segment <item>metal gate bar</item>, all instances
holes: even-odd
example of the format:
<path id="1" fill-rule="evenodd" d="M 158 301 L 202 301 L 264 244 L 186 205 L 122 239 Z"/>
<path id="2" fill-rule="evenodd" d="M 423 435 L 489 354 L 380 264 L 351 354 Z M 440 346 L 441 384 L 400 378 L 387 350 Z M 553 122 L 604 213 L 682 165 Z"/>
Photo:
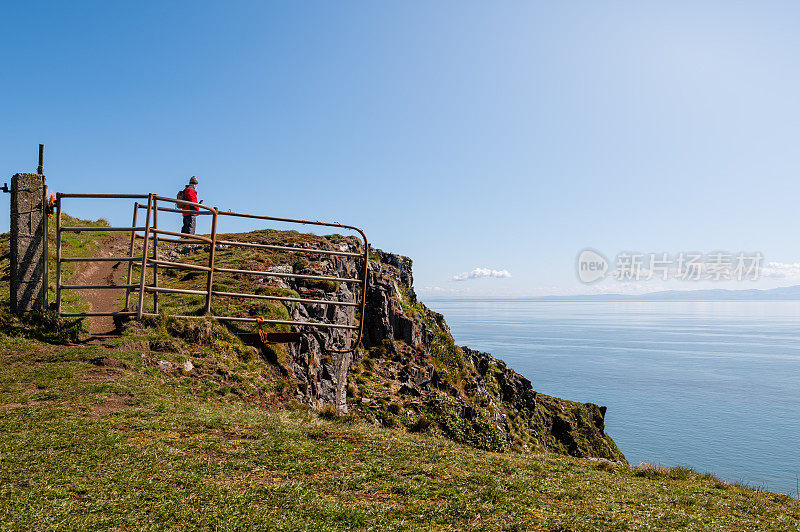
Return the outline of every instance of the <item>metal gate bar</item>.
<path id="1" fill-rule="evenodd" d="M 133 259 L 133 254 L 135 246 L 135 238 L 137 234 L 136 232 L 131 232 L 129 251 L 130 258 Z M 132 280 L 133 264 L 133 260 L 128 264 L 127 273 L 127 283 L 131 284 Z M 132 226 L 137 226 L 137 219 L 139 203 L 135 201 L 134 206 Z M 126 290 L 125 303 L 124 308 L 127 312 L 129 308 L 131 290 Z"/>
<path id="2" fill-rule="evenodd" d="M 362 338 L 365 307 L 369 253 L 369 244 L 363 231 L 356 227 L 342 224 L 223 211 L 197 203 L 149 194 L 145 195 L 123 194 L 59 194 L 56 201 L 57 217 L 57 310 L 60 315 L 77 317 L 90 316 L 158 316 L 158 294 L 163 293 L 205 296 L 204 314 L 221 321 L 270 324 L 358 331 L 356 340 L 350 349 L 327 349 L 332 352 L 349 352 L 357 348 Z M 340 228 L 358 232 L 363 240 L 363 253 L 225 240 L 217 240 L 217 220 L 220 215 L 261 220 Z M 360 278 L 225 268 L 215 266 L 215 253 L 217 245 L 349 258 L 362 258 L 363 264 Z M 360 301 L 356 302 L 232 292 L 213 290 L 213 277 L 216 272 L 285 278 L 320 280 L 359 284 L 361 288 Z M 357 325 L 293 320 L 284 320 L 212 315 L 212 297 L 227 297 L 276 301 L 288 303 L 314 304 L 359 308 L 360 314 Z M 148 200 L 146 204 L 135 201 L 131 227 L 61 227 L 61 202 L 63 198 L 135 199 Z M 129 257 L 62 257 L 62 231 L 72 232 L 93 231 L 130 232 Z M 61 270 L 62 262 L 116 261 L 128 263 L 127 283 L 120 285 L 66 285 L 62 283 Z M 61 312 L 61 296 L 63 289 L 126 289 L 125 307 L 122 311 L 106 313 L 97 312 L 75 313 Z M 192 215 L 212 215 L 210 236 L 190 235 L 158 228 L 158 211 L 184 214 L 186 206 L 198 208 Z M 167 261 L 158 258 L 158 241 L 183 243 L 194 241 L 207 244 L 209 253 L 208 264 L 204 265 Z M 166 269 L 182 269 L 206 272 L 206 290 L 159 287 L 159 267 Z M 153 293 L 154 312 L 144 312 L 145 293 Z M 131 292 L 138 292 L 138 306 L 136 311 L 128 311 Z M 137 225 L 138 209 L 147 209 L 145 226 Z M 141 255 L 134 256 L 136 238 L 144 240 Z M 149 285 L 146 280 L 148 267 L 153 269 L 153 282 Z M 134 266 L 140 268 L 138 283 L 132 280 Z M 177 315 L 176 318 L 197 319 L 206 316 Z M 159 206 L 159 202 L 173 203 L 177 208 Z M 151 240 L 153 251 L 149 253 Z"/>
<path id="3" fill-rule="evenodd" d="M 252 323 L 256 323 L 293 325 L 310 326 L 324 328 L 358 330 L 361 326 L 351 325 L 337 324 L 313 322 L 306 322 L 287 320 L 260 319 L 245 317 L 209 316 L 217 320 L 224 321 L 235 321 Z M 190 315 L 174 315 L 173 318 L 190 319 L 204 319 L 206 316 Z M 355 349 L 355 347 L 351 348 L 353 349 L 340 351 L 334 350 L 327 350 L 333 352 L 349 352 Z M 144 313 L 145 316 L 151 316 L 155 317 L 159 316 L 158 314 L 148 313 Z"/>
<path id="4" fill-rule="evenodd" d="M 91 232 L 102 231 L 131 232 L 132 236 L 138 230 L 144 230 L 136 226 L 136 220 L 135 216 L 131 227 L 62 227 L 62 208 L 61 203 L 63 198 L 104 199 L 145 199 L 149 195 L 117 194 L 72 194 L 56 193 L 56 243 L 57 247 L 56 254 L 56 310 L 59 315 L 68 315 L 62 312 L 62 289 L 81 289 L 88 288 L 93 289 L 97 288 L 104 289 L 109 287 L 129 290 L 131 283 L 129 278 L 127 285 L 105 285 L 101 287 L 94 285 L 63 285 L 62 280 L 62 263 L 69 262 L 80 262 L 75 259 L 90 259 L 86 262 L 97 260 L 82 257 L 78 258 L 62 258 L 62 231 L 79 233 L 85 231 Z M 118 313 L 67 313 L 71 315 L 118 315 Z M 129 270 L 135 260 L 132 255 L 124 260 L 129 260 Z"/>
<path id="5" fill-rule="evenodd" d="M 284 246 L 267 244 L 263 244 L 240 242 L 222 240 L 218 240 L 217 244 L 236 246 L 256 248 L 294 252 L 302 252 L 312 254 L 318 254 L 353 257 L 360 257 L 363 255 L 359 253 L 325 250 L 311 248 L 301 248 L 289 246 Z"/>
<path id="6" fill-rule="evenodd" d="M 343 278 L 339 277 L 315 275 L 301 274 L 291 274 L 284 272 L 276 272 L 252 270 L 244 270 L 225 268 L 215 268 L 218 272 L 246 274 L 290 278 L 306 279 L 325 280 L 345 282 L 356 283 L 354 282 L 361 283 L 362 279 L 352 278 Z"/>
<path id="7" fill-rule="evenodd" d="M 92 261 L 101 262 L 114 262 L 137 261 L 140 259 L 137 257 L 62 257 L 61 263 L 74 262 Z"/>

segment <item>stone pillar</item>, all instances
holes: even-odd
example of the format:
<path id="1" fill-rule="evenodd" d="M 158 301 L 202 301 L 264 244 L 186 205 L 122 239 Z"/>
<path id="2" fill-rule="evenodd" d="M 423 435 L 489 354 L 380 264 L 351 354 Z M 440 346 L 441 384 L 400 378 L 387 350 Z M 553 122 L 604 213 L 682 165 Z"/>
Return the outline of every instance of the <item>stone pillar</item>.
<path id="1" fill-rule="evenodd" d="M 11 284 L 10 289 L 11 310 L 18 314 L 46 308 L 48 284 L 47 277 L 47 225 L 45 176 L 40 174 L 20 173 L 13 176 L 11 182 Z"/>

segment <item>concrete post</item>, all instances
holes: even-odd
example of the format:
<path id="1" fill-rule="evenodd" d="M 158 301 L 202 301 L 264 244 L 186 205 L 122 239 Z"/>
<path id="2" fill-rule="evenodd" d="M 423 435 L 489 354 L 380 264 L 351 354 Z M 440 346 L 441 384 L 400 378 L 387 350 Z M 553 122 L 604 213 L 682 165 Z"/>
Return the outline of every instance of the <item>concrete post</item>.
<path id="1" fill-rule="evenodd" d="M 21 173 L 13 175 L 11 183 L 11 287 L 10 296 L 12 312 L 19 314 L 35 310 L 45 309 L 47 305 L 48 280 L 47 259 L 47 225 L 45 176 L 40 174 Z"/>

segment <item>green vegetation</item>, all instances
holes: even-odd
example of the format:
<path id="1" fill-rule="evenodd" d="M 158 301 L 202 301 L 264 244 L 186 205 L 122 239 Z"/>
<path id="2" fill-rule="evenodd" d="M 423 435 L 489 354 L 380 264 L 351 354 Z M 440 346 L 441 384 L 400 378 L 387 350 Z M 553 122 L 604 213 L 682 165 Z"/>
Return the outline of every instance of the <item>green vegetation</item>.
<path id="1" fill-rule="evenodd" d="M 66 319 L 60 318 L 51 310 L 31 313 L 23 319 L 10 313 L 10 233 L 0 234 L 0 331 L 7 335 L 34 338 L 52 343 L 61 344 L 77 341 L 86 331 L 85 320 Z M 81 233 L 68 233 L 63 233 L 64 257 L 94 256 L 99 252 L 101 240 L 111 235 L 105 232 Z M 51 303 L 56 299 L 55 283 L 56 277 L 56 232 L 55 217 L 50 217 L 48 230 L 49 274 L 48 298 Z M 78 291 L 64 291 L 62 295 L 63 307 L 65 311 L 80 312 L 88 310 L 88 303 Z M 61 219 L 64 226 L 99 227 L 109 226 L 106 220 L 91 221 L 80 220 L 64 214 Z M 62 279 L 65 284 L 69 284 L 74 274 L 76 263 L 64 263 L 62 270 Z"/>
<path id="2" fill-rule="evenodd" d="M 0 529 L 200 528 L 241 529 L 398 529 L 431 528 L 537 530 L 718 529 L 793 529 L 800 518 L 800 502 L 783 495 L 755 491 L 686 469 L 645 465 L 637 469 L 609 461 L 590 461 L 543 451 L 571 452 L 568 442 L 548 433 L 533 439 L 530 427 L 562 426 L 596 449 L 615 445 L 595 428 L 603 422 L 599 408 L 539 395 L 532 417 L 506 404 L 488 401 L 472 388 L 478 375 L 491 395 L 505 387 L 521 389 L 496 358 L 473 363 L 475 352 L 455 345 L 443 318 L 416 301 L 390 265 L 387 280 L 401 295 L 390 302 L 415 324 L 422 324 L 432 337 L 430 353 L 402 340 L 387 339 L 358 356 L 350 372 L 347 393 L 351 414 L 343 416 L 328 406 L 316 411 L 294 402 L 309 386 L 290 377 L 292 364 L 285 346 L 257 350 L 241 341 L 235 325 L 225 326 L 211 319 L 182 320 L 163 316 L 125 323 L 120 336 L 92 345 L 73 345 L 82 331 L 83 321 L 58 320 L 50 313 L 38 313 L 22 320 L 8 313 L 8 235 L 0 235 L 0 269 L 5 277 L 0 294 Z M 300 257 L 293 253 L 222 248 L 215 252 L 218 266 L 258 270 L 277 265 L 312 274 L 324 269 L 318 257 Z M 312 286 L 299 284 L 296 291 L 269 279 L 228 273 L 214 276 L 215 290 L 297 297 Z M 214 312 L 285 319 L 290 311 L 279 302 L 214 298 Z M 331 245 L 325 238 L 293 232 L 261 231 L 247 235 L 248 241 L 320 246 Z M 161 296 L 161 311 L 176 314 L 202 314 L 204 296 Z M 403 389 L 401 381 L 427 367 L 434 367 L 443 383 L 420 396 Z M 206 274 L 162 269 L 160 286 L 205 289 Z M 67 257 L 98 254 L 97 234 L 72 234 L 64 240 Z M 207 265 L 208 248 L 201 246 L 182 250 L 179 261 Z M 119 235 L 107 234 L 99 242 L 120 244 Z M 511 439 L 500 430 L 497 418 L 504 417 Z M 87 303 L 73 292 L 72 309 Z M 105 224 L 73 220 L 64 225 Z M 69 280 L 76 270 L 65 267 L 64 278 Z M 244 239 L 244 235 L 225 235 L 226 240 Z"/>
<path id="3" fill-rule="evenodd" d="M 84 320 L 75 320 L 60 318 L 53 310 L 31 312 L 23 318 L 13 314 L 9 310 L 7 302 L 0 310 L 0 332 L 12 337 L 33 338 L 55 344 L 65 344 L 77 342 L 86 331 Z"/>
<path id="4" fill-rule="evenodd" d="M 217 342 L 207 330 L 184 329 L 176 322 L 159 324 L 175 335 L 178 351 L 88 346 L 54 346 L 26 339 L 0 335 L 0 529 L 186 528 L 377 529 L 429 528 L 547 530 L 625 530 L 629 529 L 792 530 L 800 519 L 800 502 L 783 495 L 755 491 L 682 468 L 632 468 L 550 454 L 501 454 L 469 448 L 436 436 L 412 433 L 427 430 L 422 418 L 409 429 L 383 429 L 328 410 L 318 414 L 299 406 L 273 406 L 281 392 L 265 375 L 272 371 L 267 363 Z M 189 360 L 195 367 L 187 373 L 181 365 Z M 403 416 L 396 406 L 386 410 Z"/>

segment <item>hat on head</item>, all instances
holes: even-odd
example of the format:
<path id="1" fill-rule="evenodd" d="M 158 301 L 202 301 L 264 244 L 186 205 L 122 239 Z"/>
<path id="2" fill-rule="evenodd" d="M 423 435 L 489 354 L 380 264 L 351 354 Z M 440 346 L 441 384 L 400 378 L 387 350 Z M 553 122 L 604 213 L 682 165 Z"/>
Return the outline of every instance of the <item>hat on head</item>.
<path id="1" fill-rule="evenodd" d="M 190 186 L 191 185 L 195 184 L 194 185 L 198 184 L 198 181 L 196 177 L 194 176 L 192 176 L 189 181 Z"/>

